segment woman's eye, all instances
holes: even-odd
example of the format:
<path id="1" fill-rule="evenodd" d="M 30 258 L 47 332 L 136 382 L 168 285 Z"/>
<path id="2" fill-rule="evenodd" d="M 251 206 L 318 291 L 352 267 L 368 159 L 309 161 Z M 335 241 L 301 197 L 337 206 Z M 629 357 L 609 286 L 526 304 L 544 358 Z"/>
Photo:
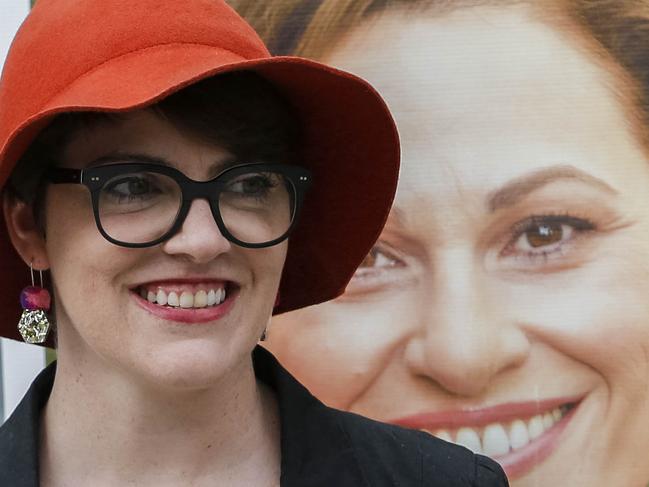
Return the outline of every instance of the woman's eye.
<path id="1" fill-rule="evenodd" d="M 510 242 L 502 252 L 503 256 L 514 255 L 521 255 L 525 257 L 541 257 L 546 258 L 557 252 L 561 252 L 567 244 L 571 243 L 585 233 L 594 230 L 595 226 L 590 222 L 584 219 L 567 216 L 535 216 L 515 225 Z"/>
<path id="2" fill-rule="evenodd" d="M 119 198 L 141 198 L 156 193 L 157 189 L 150 180 L 142 177 L 130 176 L 113 181 L 103 190 Z"/>
<path id="3" fill-rule="evenodd" d="M 397 264 L 399 262 L 396 258 L 389 256 L 386 252 L 382 251 L 377 247 L 374 247 L 359 266 L 359 269 L 365 269 L 372 268 L 370 269 L 390 267 Z"/>
<path id="4" fill-rule="evenodd" d="M 353 299 L 395 288 L 395 286 L 403 286 L 414 277 L 413 272 L 415 268 L 409 260 L 380 240 L 371 250 L 359 266 L 345 291 L 342 299 Z"/>
<path id="5" fill-rule="evenodd" d="M 518 247 L 528 251 L 554 245 L 568 239 L 572 236 L 575 229 L 569 225 L 556 222 L 548 222 L 534 225 L 523 233 L 520 237 L 517 243 Z"/>
<path id="6" fill-rule="evenodd" d="M 238 178 L 230 183 L 228 186 L 228 191 L 245 196 L 264 196 L 271 189 L 277 185 L 277 176 L 266 174 L 258 173 L 243 176 Z"/>
<path id="7" fill-rule="evenodd" d="M 362 280 L 369 279 L 387 273 L 392 270 L 396 270 L 405 266 L 404 260 L 396 256 L 396 252 L 391 251 L 381 244 L 376 244 L 371 250 L 359 266 L 356 271 L 353 278 Z"/>

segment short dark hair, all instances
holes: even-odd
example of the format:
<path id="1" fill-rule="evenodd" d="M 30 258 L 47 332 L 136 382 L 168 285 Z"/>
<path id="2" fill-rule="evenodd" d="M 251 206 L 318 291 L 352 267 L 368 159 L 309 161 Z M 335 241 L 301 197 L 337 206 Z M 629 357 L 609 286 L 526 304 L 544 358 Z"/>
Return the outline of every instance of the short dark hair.
<path id="1" fill-rule="evenodd" d="M 299 125 L 290 105 L 271 83 L 255 73 L 246 70 L 217 76 L 201 81 L 171 95 L 148 109 L 162 118 L 169 121 L 179 130 L 205 141 L 222 147 L 244 162 L 253 161 L 295 163 L 298 157 Z M 34 205 L 35 215 L 40 214 L 43 179 L 44 172 L 50 167 L 59 163 L 63 152 L 73 136 L 81 130 L 118 122 L 123 119 L 124 114 L 93 112 L 72 112 L 58 115 L 38 136 L 19 160 L 10 177 L 7 188 L 11 196 Z"/>

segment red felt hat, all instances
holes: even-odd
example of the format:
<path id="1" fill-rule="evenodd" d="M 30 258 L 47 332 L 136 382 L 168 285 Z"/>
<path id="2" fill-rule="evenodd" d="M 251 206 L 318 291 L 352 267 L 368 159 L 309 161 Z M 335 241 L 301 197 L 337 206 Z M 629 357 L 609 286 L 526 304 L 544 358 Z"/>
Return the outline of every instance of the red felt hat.
<path id="1" fill-rule="evenodd" d="M 295 109 L 303 129 L 302 164 L 313 172 L 313 182 L 297 227 L 289 240 L 289 250 L 280 287 L 281 298 L 276 314 L 323 302 L 341 294 L 353 273 L 380 234 L 395 193 L 399 161 L 398 136 L 391 115 L 379 95 L 367 83 L 354 76 L 303 58 L 271 56 L 253 29 L 222 0 L 39 0 L 19 31 L 8 54 L 0 84 L 0 189 L 4 186 L 15 165 L 35 137 L 59 113 L 77 111 L 123 112 L 154 104 L 170 94 L 207 77 L 238 70 L 252 70 L 273 83 Z M 28 267 L 14 251 L 0 213 L 0 336 L 19 339 L 16 326 L 20 316 L 19 293 L 30 281 Z"/>

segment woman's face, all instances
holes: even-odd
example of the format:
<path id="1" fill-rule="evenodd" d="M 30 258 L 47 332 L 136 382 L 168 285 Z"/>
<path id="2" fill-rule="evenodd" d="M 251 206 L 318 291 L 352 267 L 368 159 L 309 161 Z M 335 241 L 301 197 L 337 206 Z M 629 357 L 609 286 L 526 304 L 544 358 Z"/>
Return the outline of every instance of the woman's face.
<path id="1" fill-rule="evenodd" d="M 332 302 L 277 318 L 271 329 L 269 347 L 317 396 L 334 406 L 378 419 L 428 431 L 494 457 L 504 465 L 516 486 L 557 485 L 583 486 L 644 485 L 649 478 L 645 459 L 649 446 L 649 163 L 629 121 L 630 106 L 619 92 L 625 85 L 612 68 L 593 56 L 568 34 L 534 19 L 526 8 L 484 8 L 463 9 L 441 17 L 388 13 L 358 28 L 324 61 L 366 77 L 385 96 L 397 120 L 403 142 L 403 166 L 396 204 L 383 234 L 342 297 Z"/>
<path id="2" fill-rule="evenodd" d="M 212 385 L 245 365 L 271 314 L 286 253 L 286 244 L 264 249 L 244 249 L 228 242 L 219 232 L 206 200 L 195 200 L 180 232 L 161 245 L 143 249 L 124 248 L 111 244 L 102 237 L 95 226 L 89 192 L 84 186 L 50 185 L 46 199 L 46 251 L 51 269 L 57 315 L 60 361 L 88 367 L 95 364 L 165 389 L 190 389 Z M 115 123 L 104 123 L 76 134 L 64 152 L 62 167 L 84 168 L 99 160 L 138 158 L 165 162 L 196 181 L 213 178 L 232 157 L 227 151 L 181 132 L 151 112 L 142 111 L 134 113 Z M 211 291 L 225 301 L 201 310 L 186 308 L 193 297 L 197 307 L 208 298 Z M 173 292 L 181 305 L 170 315 L 168 306 L 161 306 L 160 290 L 171 305 Z M 153 305 L 139 295 L 144 291 L 143 296 L 153 293 L 158 299 Z M 198 298 L 201 291 L 208 295 Z"/>

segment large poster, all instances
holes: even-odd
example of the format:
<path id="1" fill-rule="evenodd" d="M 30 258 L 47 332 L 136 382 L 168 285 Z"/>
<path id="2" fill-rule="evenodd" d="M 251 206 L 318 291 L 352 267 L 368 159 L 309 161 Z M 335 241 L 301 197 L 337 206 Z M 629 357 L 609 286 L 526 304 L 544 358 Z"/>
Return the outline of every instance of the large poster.
<path id="1" fill-rule="evenodd" d="M 629 487 L 646 485 L 649 478 L 649 150 L 649 0 L 470 1 L 414 0 L 234 0 L 230 3 L 256 27 L 276 54 L 298 54 L 330 63 L 370 80 L 383 95 L 394 113 L 402 138 L 403 164 L 399 191 L 385 231 L 352 280 L 345 294 L 335 301 L 275 318 L 266 344 L 311 391 L 329 405 L 384 421 L 419 429 L 494 457 L 505 467 L 514 486 Z M 358 181 L 358 204 L 363 204 L 363 181 Z"/>

